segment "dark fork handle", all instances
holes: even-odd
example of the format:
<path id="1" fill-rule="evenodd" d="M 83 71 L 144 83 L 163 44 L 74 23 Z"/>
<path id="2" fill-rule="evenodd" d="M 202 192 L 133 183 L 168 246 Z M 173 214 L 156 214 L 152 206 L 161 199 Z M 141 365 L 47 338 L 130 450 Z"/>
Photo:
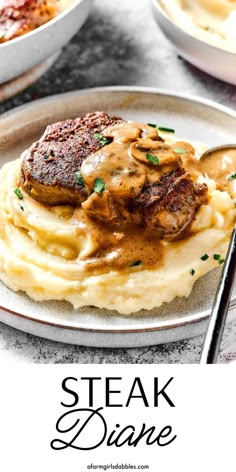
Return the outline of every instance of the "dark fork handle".
<path id="1" fill-rule="evenodd" d="M 201 355 L 200 364 L 211 364 L 216 363 L 226 320 L 233 286 L 236 268 L 236 228 L 234 228 L 231 238 L 227 254 L 214 301 L 211 314 L 210 320 Z"/>

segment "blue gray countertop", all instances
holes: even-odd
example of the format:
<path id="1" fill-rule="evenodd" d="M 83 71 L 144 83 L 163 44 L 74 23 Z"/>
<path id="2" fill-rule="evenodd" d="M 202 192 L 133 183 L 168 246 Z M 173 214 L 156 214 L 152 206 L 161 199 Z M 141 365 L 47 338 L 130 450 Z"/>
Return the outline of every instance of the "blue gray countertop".
<path id="1" fill-rule="evenodd" d="M 198 70 L 181 59 L 171 45 L 157 28 L 151 13 L 150 2 L 146 0 L 121 0 L 117 2 L 108 0 L 95 0 L 94 7 L 88 21 L 63 51 L 54 66 L 36 83 L 24 92 L 5 103 L 0 105 L 0 113 L 35 99 L 57 93 L 90 87 L 112 85 L 136 85 L 156 87 L 201 96 L 236 109 L 236 88 L 213 78 Z M 6 362 L 25 363 L 198 363 L 203 338 L 200 337 L 180 342 L 158 346 L 132 349 L 103 349 L 66 345 L 43 339 L 18 331 L 0 323 L 0 360 Z M 226 327 L 219 362 L 227 362 L 236 359 L 236 316 L 235 321 Z"/>

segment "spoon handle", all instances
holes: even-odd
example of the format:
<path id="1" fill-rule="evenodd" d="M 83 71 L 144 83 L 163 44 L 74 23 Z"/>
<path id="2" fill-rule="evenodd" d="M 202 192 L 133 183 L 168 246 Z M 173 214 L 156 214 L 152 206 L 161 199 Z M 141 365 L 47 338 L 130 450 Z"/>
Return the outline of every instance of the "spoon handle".
<path id="1" fill-rule="evenodd" d="M 220 279 L 213 305 L 210 320 L 201 355 L 200 364 L 211 364 L 216 363 L 219 351 L 230 301 L 236 269 L 236 229 L 235 227 L 232 233 L 230 242 L 222 273 Z"/>

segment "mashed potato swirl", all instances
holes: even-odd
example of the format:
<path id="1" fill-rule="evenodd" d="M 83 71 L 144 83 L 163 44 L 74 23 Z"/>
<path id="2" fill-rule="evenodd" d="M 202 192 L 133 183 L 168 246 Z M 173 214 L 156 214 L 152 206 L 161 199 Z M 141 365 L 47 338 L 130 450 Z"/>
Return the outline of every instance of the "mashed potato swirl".
<path id="1" fill-rule="evenodd" d="M 197 38 L 213 45 L 231 52 L 236 53 L 236 30 L 235 26 L 236 22 L 236 0 L 161 0 L 161 4 L 169 16 L 178 26 Z"/>
<path id="2" fill-rule="evenodd" d="M 88 251 L 92 243 L 90 235 L 83 231 L 80 226 L 73 224 L 74 208 L 67 206 L 48 208 L 36 202 L 23 192 L 23 199 L 19 199 L 14 191 L 18 184 L 18 178 L 21 159 L 3 165 L 0 171 L 0 279 L 14 291 L 24 291 L 33 299 L 40 302 L 46 300 L 66 300 L 76 308 L 87 305 L 116 310 L 122 314 L 134 313 L 142 309 L 150 310 L 172 300 L 177 296 L 189 296 L 195 281 L 209 271 L 218 266 L 219 262 L 214 259 L 214 254 L 220 254 L 221 258 L 225 256 L 230 236 L 235 220 L 236 212 L 234 203 L 228 193 L 217 190 L 215 182 L 201 178 L 208 186 L 208 204 L 200 206 L 193 224 L 191 236 L 177 242 L 164 242 L 165 250 L 164 262 L 159 268 L 149 269 L 134 266 L 122 271 L 108 269 L 104 271 L 95 270 L 92 272 L 87 270 L 83 263 L 78 263 L 78 257 L 82 251 Z M 205 253 L 210 257 L 205 260 L 200 259 Z"/>

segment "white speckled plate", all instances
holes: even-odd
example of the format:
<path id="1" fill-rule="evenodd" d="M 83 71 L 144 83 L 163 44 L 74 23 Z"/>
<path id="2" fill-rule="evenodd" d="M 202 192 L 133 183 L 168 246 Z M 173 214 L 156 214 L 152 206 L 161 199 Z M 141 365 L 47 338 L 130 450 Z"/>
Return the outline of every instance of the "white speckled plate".
<path id="1" fill-rule="evenodd" d="M 0 283 L 0 321 L 33 334 L 58 341 L 90 346 L 107 347 L 125 347 L 142 346 L 170 342 L 195 336 L 204 332 L 216 289 L 220 270 L 216 269 L 197 282 L 189 298 L 180 298 L 151 311 L 141 311 L 137 315 L 123 316 L 110 312 L 89 307 L 75 311 L 68 303 L 55 302 L 35 303 L 22 293 L 14 293 Z M 16 158 L 32 141 L 39 137 L 46 125 L 55 121 L 84 114 L 89 111 L 101 110 L 120 115 L 127 119 L 148 122 L 158 122 L 164 125 L 175 128 L 178 136 L 205 142 L 210 146 L 225 143 L 236 142 L 236 112 L 208 101 L 183 95 L 177 95 L 158 90 L 133 87 L 108 87 L 68 93 L 43 99 L 26 105 L 0 116 L 0 163 Z M 234 290 L 231 308 L 236 305 L 236 290 Z"/>

